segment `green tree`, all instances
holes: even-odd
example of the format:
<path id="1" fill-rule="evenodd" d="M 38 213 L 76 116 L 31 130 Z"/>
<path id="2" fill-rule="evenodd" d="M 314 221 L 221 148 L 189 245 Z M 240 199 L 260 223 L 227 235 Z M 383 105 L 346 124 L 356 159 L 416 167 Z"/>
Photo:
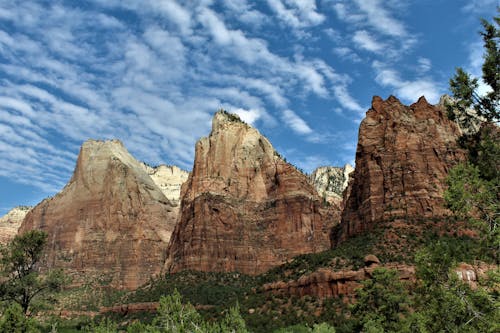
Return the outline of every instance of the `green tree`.
<path id="1" fill-rule="evenodd" d="M 16 303 L 11 303 L 5 310 L 0 318 L 0 333 L 33 333 L 40 332 L 37 328 L 34 320 L 25 316 L 22 309 L 20 305 Z"/>
<path id="2" fill-rule="evenodd" d="M 500 24 L 500 17 L 494 17 L 493 24 L 483 19 L 482 23 L 484 31 L 481 33 L 485 50 L 484 61 L 482 68 L 483 75 L 482 76 L 484 82 L 492 89 L 482 97 L 477 93 L 478 83 L 478 79 L 472 77 L 461 68 L 457 68 L 455 76 L 450 81 L 450 89 L 456 101 L 449 108 L 454 108 L 464 115 L 465 122 L 470 119 L 470 115 L 466 115 L 466 109 L 472 107 L 476 110 L 477 114 L 483 117 L 490 122 L 498 122 L 500 118 L 500 32 L 499 28 Z M 449 115 L 454 114 L 449 111 Z"/>
<path id="3" fill-rule="evenodd" d="M 327 323 L 322 323 L 320 324 L 316 324 L 311 328 L 303 324 L 299 324 L 284 328 L 279 329 L 273 332 L 276 333 L 334 333 L 336 332 L 335 328 L 331 326 Z"/>
<path id="4" fill-rule="evenodd" d="M 214 332 L 227 333 L 248 333 L 245 322 L 240 313 L 239 305 L 238 304 L 234 307 L 231 307 L 228 312 L 223 319 L 218 327 Z"/>
<path id="5" fill-rule="evenodd" d="M 184 333 L 193 332 L 203 332 L 202 330 L 204 323 L 201 317 L 194 307 L 189 303 L 183 304 L 181 294 L 175 289 L 171 295 L 161 297 L 158 312 L 158 314 L 153 322 L 153 326 L 159 328 L 161 332 Z"/>
<path id="6" fill-rule="evenodd" d="M 499 262 L 500 244 L 500 202 L 499 197 L 500 177 L 496 177 L 490 180 L 485 179 L 481 176 L 479 167 L 468 163 L 464 163 L 458 165 L 450 170 L 447 179 L 447 183 L 448 187 L 444 195 L 447 206 L 462 220 L 468 221 L 480 232 L 482 244 L 484 247 L 484 254 L 494 258 L 497 263 Z"/>
<path id="7" fill-rule="evenodd" d="M 456 263 L 450 247 L 446 242 L 440 241 L 428 246 L 417 253 L 416 258 L 417 285 L 415 301 L 412 307 L 415 311 L 403 322 L 402 332 L 497 332 L 500 327 L 500 316 L 498 298 L 498 286 L 490 289 L 481 284 L 476 289 L 472 289 L 467 283 L 460 281 L 454 270 Z M 498 279 L 492 275 L 488 283 L 498 283 Z"/>
<path id="8" fill-rule="evenodd" d="M 482 71 L 482 79 L 492 89 L 483 96 L 477 95 L 478 80 L 472 77 L 460 68 L 457 69 L 457 73 L 450 81 L 450 88 L 455 98 L 455 102 L 449 107 L 457 109 L 463 116 L 459 120 L 471 121 L 471 116 L 464 111 L 471 106 L 487 120 L 481 127 L 478 133 L 466 135 L 461 138 L 462 146 L 468 150 L 469 156 L 469 163 L 459 164 L 450 171 L 447 179 L 448 189 L 445 193 L 446 205 L 462 220 L 466 220 L 479 227 L 484 243 L 488 249 L 488 253 L 492 252 L 498 264 L 500 248 L 500 231 L 498 227 L 500 222 L 500 131 L 496 124 L 500 119 L 500 16 L 494 17 L 492 23 L 482 19 L 483 30 L 481 33 L 485 50 Z M 500 12 L 500 7 L 496 9 Z"/>
<path id="9" fill-rule="evenodd" d="M 372 278 L 362 282 L 362 287 L 356 290 L 356 303 L 352 306 L 351 311 L 352 316 L 355 322 L 355 327 L 356 331 L 371 332 L 400 332 L 401 321 L 408 313 L 409 298 L 407 290 L 403 284 L 399 279 L 397 271 L 383 268 L 376 268 L 372 274 Z"/>
<path id="10" fill-rule="evenodd" d="M 118 332 L 118 325 L 110 319 L 108 318 L 102 318 L 99 323 L 93 323 L 87 327 L 85 329 L 86 332 L 99 333 L 114 333 Z"/>
<path id="11" fill-rule="evenodd" d="M 24 314 L 33 314 L 44 301 L 53 300 L 53 293 L 61 288 L 65 281 L 63 274 L 61 270 L 54 270 L 42 275 L 37 271 L 37 265 L 41 258 L 43 249 L 46 242 L 47 237 L 46 233 L 37 230 L 33 230 L 17 236 L 6 246 L 0 248 L 0 271 L 3 280 L 0 284 L 0 299 L 7 302 L 14 302 L 20 305 Z"/>

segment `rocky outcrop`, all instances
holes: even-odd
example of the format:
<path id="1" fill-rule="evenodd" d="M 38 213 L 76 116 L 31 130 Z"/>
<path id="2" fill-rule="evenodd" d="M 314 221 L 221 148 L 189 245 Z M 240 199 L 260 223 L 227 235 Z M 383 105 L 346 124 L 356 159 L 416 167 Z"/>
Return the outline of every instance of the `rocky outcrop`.
<path id="1" fill-rule="evenodd" d="M 343 195 L 344 190 L 347 188 L 350 173 L 355 170 L 351 165 L 347 164 L 343 167 L 338 167 L 326 166 L 317 168 L 309 177 L 311 182 L 314 186 L 318 193 L 325 201 L 338 207 L 342 207 Z"/>
<path id="2" fill-rule="evenodd" d="M 458 147 L 457 140 L 461 134 L 456 124 L 448 119 L 443 107 L 430 105 L 422 96 L 417 103 L 408 106 L 402 105 L 399 100 L 392 96 L 385 101 L 378 97 L 374 97 L 372 104 L 360 126 L 356 158 L 356 165 L 342 217 L 342 224 L 335 239 L 341 240 L 353 235 L 369 230 L 376 224 L 382 221 L 397 221 L 405 223 L 416 217 L 437 218 L 447 215 L 448 211 L 444 207 L 443 193 L 445 188 L 445 178 L 450 168 L 465 158 L 464 152 Z"/>
<path id="3" fill-rule="evenodd" d="M 335 270 L 328 268 L 321 268 L 309 274 L 303 275 L 298 280 L 284 281 L 278 281 L 264 284 L 261 291 L 275 294 L 279 294 L 302 297 L 307 295 L 322 298 L 341 298 L 346 302 L 352 302 L 355 298 L 356 290 L 362 286 L 361 282 L 372 278 L 373 272 L 378 266 L 390 270 L 397 270 L 400 281 L 410 281 L 412 282 L 416 280 L 416 272 L 414 266 L 397 263 L 387 263 L 382 265 L 376 256 L 368 254 L 365 258 L 365 267 L 357 270 Z M 487 278 L 487 272 L 498 270 L 498 266 L 494 265 L 489 265 L 482 262 L 478 262 L 473 265 L 464 263 L 460 263 L 454 270 L 458 278 L 468 284 L 473 288 L 477 288 L 478 282 L 481 278 Z"/>
<path id="4" fill-rule="evenodd" d="M 289 281 L 281 281 L 265 284 L 262 288 L 263 291 L 275 294 L 281 294 L 302 297 L 307 295 L 322 298 L 343 298 L 346 302 L 354 300 L 355 294 L 355 290 L 361 287 L 361 282 L 371 278 L 374 270 L 380 266 L 376 265 L 371 265 L 358 270 L 334 270 L 326 268 L 321 268 L 314 272 L 303 276 L 297 280 Z M 415 279 L 415 271 L 414 267 L 401 264 L 389 263 L 383 266 L 384 268 L 397 270 L 399 279 L 405 281 L 410 281 Z"/>
<path id="5" fill-rule="evenodd" d="M 26 215 L 32 207 L 26 206 L 18 206 L 9 211 L 7 214 L 0 218 L 0 244 L 6 244 L 12 240 L 17 234 L 19 228 Z"/>
<path id="6" fill-rule="evenodd" d="M 48 232 L 48 241 L 42 268 L 64 268 L 75 277 L 75 283 L 82 282 L 86 279 L 97 278 L 109 281 L 112 287 L 132 289 L 138 287 L 160 271 L 166 257 L 166 250 L 178 213 L 178 208 L 169 201 L 137 160 L 133 158 L 119 140 L 99 141 L 89 140 L 82 145 L 74 173 L 70 181 L 59 194 L 43 201 L 30 211 L 23 222 L 20 232 L 32 229 L 40 229 Z"/>
<path id="7" fill-rule="evenodd" d="M 173 272 L 189 269 L 205 271 L 236 271 L 248 274 L 259 274 L 299 254 L 322 251 L 330 247 L 330 229 L 339 221 L 339 212 L 325 206 L 306 176 L 280 157 L 267 139 L 256 130 L 240 120 L 237 116 L 219 110 L 214 117 L 210 136 L 200 139 L 196 145 L 194 168 L 182 188 L 180 217 L 169 246 L 169 258 L 166 263 L 166 270 Z"/>
<path id="8" fill-rule="evenodd" d="M 165 196 L 172 204 L 177 205 L 180 203 L 180 193 L 182 184 L 186 181 L 189 175 L 189 172 L 183 170 L 176 166 L 160 165 L 156 167 L 152 167 L 144 163 L 143 162 L 143 166 L 148 174 L 152 179 L 157 186 L 158 186 Z"/>

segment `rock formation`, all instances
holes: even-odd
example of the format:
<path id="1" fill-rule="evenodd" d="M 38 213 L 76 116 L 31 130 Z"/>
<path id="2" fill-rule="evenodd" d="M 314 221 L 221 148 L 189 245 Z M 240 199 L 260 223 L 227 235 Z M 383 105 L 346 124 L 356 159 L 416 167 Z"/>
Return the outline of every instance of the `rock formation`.
<path id="1" fill-rule="evenodd" d="M 166 263 L 166 269 L 171 272 L 189 269 L 205 271 L 236 271 L 248 274 L 258 274 L 284 262 L 296 255 L 326 250 L 330 245 L 330 229 L 339 221 L 339 212 L 325 206 L 306 176 L 282 159 L 265 137 L 234 115 L 219 110 L 214 117 L 210 136 L 200 139 L 196 145 L 194 167 L 181 192 L 181 213 L 169 246 L 169 258 Z"/>
<path id="2" fill-rule="evenodd" d="M 397 270 L 400 281 L 415 281 L 416 275 L 414 266 L 397 263 L 388 263 L 381 265 L 377 257 L 373 255 L 369 255 L 365 257 L 365 267 L 357 270 L 347 269 L 339 270 L 335 270 L 327 268 L 320 268 L 313 272 L 302 276 L 296 280 L 272 282 L 262 285 L 262 291 L 275 294 L 281 294 L 301 297 L 306 296 L 312 296 L 320 298 L 341 298 L 346 302 L 354 301 L 356 290 L 362 286 L 361 282 L 372 278 L 373 271 L 378 267 L 382 267 L 391 270 Z M 480 278 L 487 278 L 487 272 L 499 269 L 496 265 L 488 265 L 482 262 L 478 262 L 473 265 L 464 263 L 460 263 L 454 270 L 458 278 L 468 284 L 475 289 Z"/>
<path id="3" fill-rule="evenodd" d="M 342 207 L 343 195 L 344 190 L 347 188 L 350 173 L 355 170 L 351 165 L 347 164 L 343 168 L 327 166 L 317 168 L 310 176 L 310 180 L 316 189 L 319 195 L 326 201 L 331 204 L 335 205 L 340 208 Z"/>
<path id="4" fill-rule="evenodd" d="M 179 209 L 168 200 L 138 161 L 133 158 L 119 140 L 99 141 L 89 140 L 82 145 L 74 173 L 70 181 L 61 192 L 52 198 L 46 199 L 32 209 L 25 219 L 20 230 L 40 229 L 48 232 L 48 243 L 42 267 L 50 267 L 64 268 L 76 277 L 74 283 L 81 283 L 85 279 L 97 278 L 109 280 L 112 287 L 133 289 L 146 282 L 152 276 L 158 273 L 161 269 L 166 257 L 166 250 Z"/>
<path id="5" fill-rule="evenodd" d="M 189 175 L 189 172 L 183 170 L 176 166 L 161 165 L 156 167 L 152 167 L 143 163 L 144 168 L 153 181 L 158 186 L 165 196 L 172 204 L 177 205 L 180 203 L 180 193 L 182 184 L 186 181 Z"/>
<path id="6" fill-rule="evenodd" d="M 18 206 L 9 211 L 7 214 L 0 218 L 0 244 L 6 244 L 15 237 L 22 222 L 29 211 L 32 207 L 24 206 Z"/>
<path id="7" fill-rule="evenodd" d="M 456 142 L 461 133 L 455 123 L 447 119 L 446 112 L 442 107 L 430 105 L 422 96 L 417 103 L 408 106 L 402 105 L 399 100 L 392 96 L 385 101 L 378 97 L 374 97 L 372 104 L 360 126 L 356 158 L 356 165 L 342 217 L 342 224 L 337 239 L 341 239 L 369 230 L 376 224 L 382 221 L 402 221 L 406 223 L 414 217 L 433 217 L 438 218 L 449 214 L 443 204 L 444 181 L 449 169 L 464 158 L 465 154 L 458 146 Z"/>
<path id="8" fill-rule="evenodd" d="M 304 275 L 297 280 L 289 281 L 279 281 L 266 284 L 262 287 L 263 291 L 276 294 L 282 294 L 301 297 L 308 295 L 320 298 L 342 297 L 346 302 L 354 300 L 356 289 L 362 286 L 361 282 L 371 278 L 373 272 L 379 265 L 371 265 L 358 270 L 334 270 L 326 268 L 321 268 L 310 274 Z M 394 263 L 388 263 L 383 266 L 384 268 L 397 270 L 400 280 L 406 281 L 415 279 L 415 268 L 412 266 Z"/>

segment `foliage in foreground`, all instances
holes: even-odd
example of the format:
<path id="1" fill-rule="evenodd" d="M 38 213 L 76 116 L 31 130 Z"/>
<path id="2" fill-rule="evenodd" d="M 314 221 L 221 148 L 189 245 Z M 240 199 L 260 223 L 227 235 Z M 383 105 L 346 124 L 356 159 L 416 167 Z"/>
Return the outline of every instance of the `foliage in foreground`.
<path id="1" fill-rule="evenodd" d="M 21 235 L 17 235 L 8 245 L 0 248 L 0 272 L 3 280 L 0 284 L 0 299 L 7 304 L 16 303 L 21 307 L 23 313 L 33 315 L 49 301 L 53 301 L 53 293 L 59 290 L 65 282 L 64 276 L 62 270 L 54 270 L 43 275 L 37 272 L 36 267 L 42 255 L 42 251 L 48 235 L 44 232 L 36 230 L 31 230 Z"/>

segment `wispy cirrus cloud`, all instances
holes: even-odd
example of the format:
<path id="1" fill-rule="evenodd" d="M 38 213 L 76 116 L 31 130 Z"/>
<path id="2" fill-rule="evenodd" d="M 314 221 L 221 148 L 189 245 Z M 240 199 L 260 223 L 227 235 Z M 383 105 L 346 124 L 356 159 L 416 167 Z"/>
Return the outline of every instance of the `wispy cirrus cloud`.
<path id="1" fill-rule="evenodd" d="M 353 41 L 358 47 L 372 52 L 377 53 L 381 52 L 384 48 L 384 45 L 380 42 L 375 39 L 375 37 L 365 30 L 359 30 L 354 33 L 353 37 Z"/>
<path id="2" fill-rule="evenodd" d="M 372 66 L 376 74 L 376 80 L 383 86 L 394 89 L 394 93 L 405 101 L 410 103 L 416 101 L 421 96 L 425 96 L 428 101 L 432 103 L 437 103 L 440 97 L 444 92 L 444 87 L 429 77 L 424 76 L 420 76 L 413 80 L 403 79 L 398 71 L 378 61 L 374 61 Z"/>
<path id="3" fill-rule="evenodd" d="M 290 110 L 291 100 L 313 98 L 336 101 L 347 109 L 359 109 L 357 101 L 349 92 L 350 79 L 319 58 L 275 52 L 265 38 L 257 33 L 262 25 L 272 24 L 273 20 L 248 1 L 225 0 L 218 3 L 220 10 L 210 1 L 193 1 L 188 4 L 178 1 L 93 0 L 86 6 L 76 7 L 65 1 L 54 3 L 27 1 L 17 4 L 0 0 L 0 146 L 0 175 L 35 186 L 50 194 L 65 184 L 69 177 L 81 142 L 89 138 L 120 138 L 134 155 L 153 164 L 164 162 L 178 164 L 188 170 L 192 164 L 195 140 L 209 132 L 211 116 L 220 106 L 237 113 L 246 121 L 257 126 L 272 127 L 283 121 L 289 134 L 319 143 L 320 134 L 298 113 Z M 269 1 L 270 12 L 284 24 L 298 30 L 321 25 L 326 17 L 319 12 L 315 1 Z M 242 24 L 234 26 L 233 18 Z"/>
<path id="4" fill-rule="evenodd" d="M 305 121 L 301 118 L 294 112 L 291 110 L 285 110 L 284 109 L 282 118 L 285 123 L 297 133 L 303 135 L 311 134 L 313 131 Z"/>
<path id="5" fill-rule="evenodd" d="M 325 16 L 317 11 L 316 0 L 267 0 L 269 7 L 276 13 L 278 18 L 286 24 L 294 28 L 299 28 L 321 24 L 325 20 Z"/>

